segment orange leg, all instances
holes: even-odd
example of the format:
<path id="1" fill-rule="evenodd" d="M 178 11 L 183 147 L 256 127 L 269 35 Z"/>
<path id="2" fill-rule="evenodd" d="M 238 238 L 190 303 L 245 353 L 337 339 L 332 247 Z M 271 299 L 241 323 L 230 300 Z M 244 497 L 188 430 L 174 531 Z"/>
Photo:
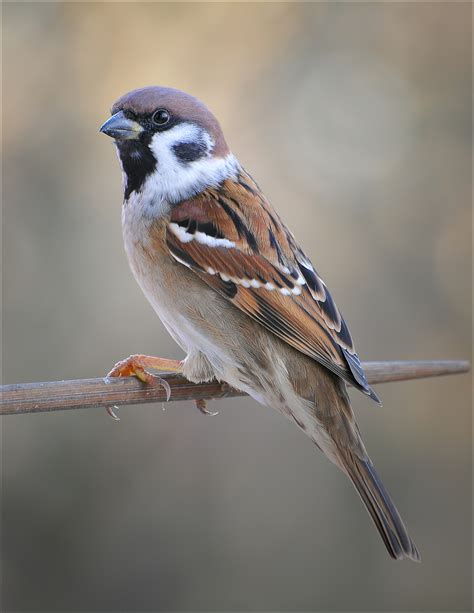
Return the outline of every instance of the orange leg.
<path id="1" fill-rule="evenodd" d="M 182 372 L 182 363 L 181 361 L 138 354 L 134 354 L 123 360 L 119 361 L 107 375 L 107 377 L 120 377 L 135 376 L 140 380 L 151 385 L 162 385 L 165 389 L 167 396 L 168 401 L 171 394 L 169 383 L 157 375 L 151 373 L 146 369 L 151 368 L 158 371 L 165 372 Z M 118 407 L 107 407 L 107 412 L 114 420 L 119 420 L 113 409 Z"/>
<path id="2" fill-rule="evenodd" d="M 168 401 L 171 394 L 171 390 L 168 382 L 157 375 L 151 373 L 146 369 L 150 368 L 160 372 L 182 372 L 182 363 L 181 361 L 139 354 L 135 354 L 117 363 L 112 370 L 108 373 L 107 377 L 120 377 L 135 376 L 145 383 L 152 385 L 161 385 L 165 388 Z M 210 415 L 215 415 L 218 413 L 213 413 L 207 410 L 205 400 L 199 399 L 194 401 L 197 407 L 203 414 Z M 107 412 L 114 420 L 119 420 L 113 409 L 118 407 L 107 407 Z"/>
<path id="3" fill-rule="evenodd" d="M 146 370 L 148 368 L 163 372 L 182 372 L 182 363 L 181 361 L 138 354 L 134 354 L 123 360 L 119 361 L 107 375 L 109 377 L 116 377 L 135 376 L 144 382 L 152 384 L 156 382 L 157 377 Z"/>

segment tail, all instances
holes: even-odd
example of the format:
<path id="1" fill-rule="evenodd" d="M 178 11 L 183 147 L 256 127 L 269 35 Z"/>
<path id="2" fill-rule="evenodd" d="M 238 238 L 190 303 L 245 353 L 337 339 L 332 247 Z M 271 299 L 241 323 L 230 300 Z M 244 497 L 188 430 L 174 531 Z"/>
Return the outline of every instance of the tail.
<path id="1" fill-rule="evenodd" d="M 409 558 L 415 561 L 420 561 L 420 556 L 416 547 L 411 539 L 395 506 L 377 474 L 364 446 L 350 403 L 345 384 L 339 377 L 327 371 L 324 367 L 314 364 L 315 376 L 307 378 L 300 386 L 305 392 L 306 398 L 314 394 L 315 403 L 303 402 L 297 407 L 293 406 L 289 414 L 327 457 L 346 473 L 354 485 L 373 520 L 391 557 L 395 559 Z M 293 374 L 296 380 L 298 375 Z"/>
<path id="2" fill-rule="evenodd" d="M 398 560 L 406 557 L 418 562 L 422 561 L 420 555 L 414 543 L 409 536 L 401 517 L 377 473 L 369 457 L 361 458 L 349 451 L 344 454 L 344 458 L 340 457 L 343 468 L 350 478 L 365 505 L 377 528 L 391 557 Z"/>

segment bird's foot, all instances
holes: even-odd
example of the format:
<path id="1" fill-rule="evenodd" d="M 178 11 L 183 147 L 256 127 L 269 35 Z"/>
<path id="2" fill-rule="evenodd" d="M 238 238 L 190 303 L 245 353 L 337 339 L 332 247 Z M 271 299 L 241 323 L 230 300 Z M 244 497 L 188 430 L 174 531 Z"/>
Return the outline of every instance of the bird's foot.
<path id="1" fill-rule="evenodd" d="M 171 389 L 167 381 L 147 370 L 149 368 L 163 372 L 182 372 L 182 363 L 181 361 L 138 354 L 134 354 L 123 360 L 119 361 L 107 375 L 106 379 L 113 377 L 123 377 L 134 376 L 145 383 L 152 385 L 160 385 L 166 390 L 167 402 L 171 397 Z M 107 413 L 115 420 L 120 420 L 113 410 L 118 408 L 115 406 L 106 408 Z"/>

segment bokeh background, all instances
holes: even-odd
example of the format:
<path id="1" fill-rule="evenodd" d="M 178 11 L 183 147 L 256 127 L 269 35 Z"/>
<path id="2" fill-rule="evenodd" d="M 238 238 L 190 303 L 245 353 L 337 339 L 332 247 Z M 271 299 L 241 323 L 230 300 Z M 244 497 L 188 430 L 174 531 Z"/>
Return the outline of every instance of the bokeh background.
<path id="1" fill-rule="evenodd" d="M 363 360 L 471 358 L 471 8 L 469 3 L 390 3 L 247 4 L 9 3 L 3 5 L 4 61 L 3 65 L 4 383 L 102 376 L 119 358 L 138 352 L 182 358 L 133 280 L 123 251 L 120 225 L 121 177 L 112 142 L 97 131 L 117 96 L 135 87 L 164 83 L 200 96 L 219 117 L 234 152 L 257 179 L 325 277 L 349 323 Z M 351 394 L 367 446 L 421 551 L 424 563 L 392 563 L 351 485 L 292 424 L 247 398 L 213 402 L 220 416 L 204 418 L 190 402 L 123 409 L 116 424 L 101 410 L 9 417 L 3 421 L 3 610 L 85 611 L 192 610 L 471 610 L 471 418 L 470 377 L 466 376 L 391 384 L 377 388 L 385 403 L 382 410 L 358 394 Z"/>

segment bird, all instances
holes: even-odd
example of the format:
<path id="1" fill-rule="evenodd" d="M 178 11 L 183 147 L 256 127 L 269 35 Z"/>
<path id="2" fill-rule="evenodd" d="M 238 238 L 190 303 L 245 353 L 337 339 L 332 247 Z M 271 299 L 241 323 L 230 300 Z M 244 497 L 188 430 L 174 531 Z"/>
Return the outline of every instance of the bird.
<path id="1" fill-rule="evenodd" d="M 231 152 L 219 122 L 205 104 L 190 94 L 169 87 L 149 86 L 130 91 L 116 101 L 100 131 L 114 140 L 123 177 L 122 230 L 125 250 L 134 277 L 167 330 L 186 355 L 182 361 L 137 354 L 118 362 L 108 374 L 112 377 L 132 375 L 149 384 L 164 383 L 158 372 L 181 372 L 190 382 L 220 381 L 247 394 L 263 405 L 275 408 L 298 427 L 353 483 L 392 558 L 420 561 L 420 555 L 366 450 L 345 387 L 349 384 L 380 404 L 379 398 L 368 383 L 348 328 L 324 281 L 253 178 Z"/>

